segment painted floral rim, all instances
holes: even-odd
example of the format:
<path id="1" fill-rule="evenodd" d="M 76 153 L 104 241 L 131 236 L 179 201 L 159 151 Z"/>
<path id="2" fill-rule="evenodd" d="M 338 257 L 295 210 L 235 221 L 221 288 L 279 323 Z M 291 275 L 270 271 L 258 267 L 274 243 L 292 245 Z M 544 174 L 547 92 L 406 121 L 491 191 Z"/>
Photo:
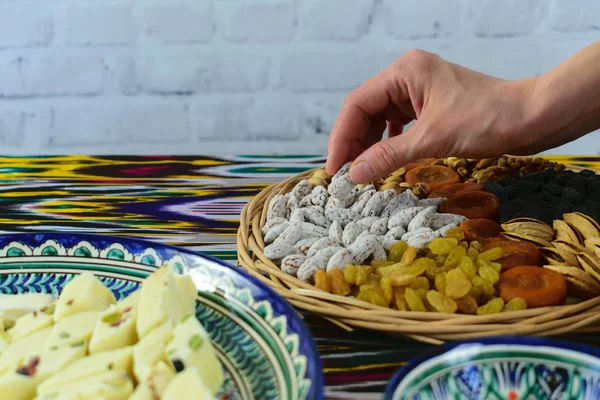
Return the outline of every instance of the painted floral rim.
<path id="1" fill-rule="evenodd" d="M 202 284 L 215 283 L 211 290 L 222 289 L 236 305 L 249 310 L 248 320 L 257 319 L 266 323 L 285 349 L 284 356 L 292 361 L 294 366 L 292 370 L 296 375 L 292 377 L 297 383 L 301 399 L 323 399 L 323 374 L 319 355 L 312 335 L 296 311 L 283 298 L 270 288 L 243 270 L 232 266 L 211 256 L 168 245 L 123 236 L 119 237 L 61 232 L 48 234 L 18 234 L 0 235 L 0 271 L 5 259 L 20 259 L 55 260 L 76 257 L 81 257 L 89 263 L 95 259 L 111 261 L 129 277 L 142 278 L 165 263 L 170 264 L 180 272 L 189 272 L 201 292 Z M 193 268 L 202 265 L 202 261 L 210 261 L 218 272 L 219 278 L 211 277 L 210 268 Z M 125 295 L 134 290 L 137 285 L 127 284 L 115 290 Z M 29 271 L 25 270 L 14 270 L 13 284 Z M 202 293 L 213 300 L 218 298 L 207 291 Z M 134 271 L 126 267 L 133 264 L 142 266 Z"/>
<path id="2" fill-rule="evenodd" d="M 466 356 L 466 360 L 480 353 L 479 348 L 489 348 L 501 346 L 505 346 L 506 353 L 510 355 L 512 347 L 517 352 L 521 349 L 534 347 L 535 348 L 556 351 L 567 351 L 572 357 L 576 352 L 583 356 L 587 356 L 594 361 L 598 365 L 594 369 L 600 373 L 600 348 L 558 339 L 531 337 L 501 336 L 452 342 L 440 345 L 412 359 L 395 373 L 388 385 L 385 396 L 385 400 L 405 399 L 407 397 L 402 397 L 403 393 L 397 393 L 406 378 L 410 379 L 413 372 L 426 363 L 439 360 L 452 351 L 464 348 L 466 352 L 470 351 L 473 355 Z M 585 360 L 580 363 L 585 365 Z"/>

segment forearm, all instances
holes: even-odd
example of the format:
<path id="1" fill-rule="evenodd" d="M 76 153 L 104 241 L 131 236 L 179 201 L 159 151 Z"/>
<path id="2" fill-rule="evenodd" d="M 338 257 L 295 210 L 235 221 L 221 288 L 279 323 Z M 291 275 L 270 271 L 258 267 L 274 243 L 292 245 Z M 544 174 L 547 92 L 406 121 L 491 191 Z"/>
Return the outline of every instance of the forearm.
<path id="1" fill-rule="evenodd" d="M 557 146 L 578 138 L 590 132 L 600 128 L 600 40 L 578 52 L 570 58 L 549 72 L 537 78 L 531 97 L 531 104 L 533 128 L 549 146 Z"/>

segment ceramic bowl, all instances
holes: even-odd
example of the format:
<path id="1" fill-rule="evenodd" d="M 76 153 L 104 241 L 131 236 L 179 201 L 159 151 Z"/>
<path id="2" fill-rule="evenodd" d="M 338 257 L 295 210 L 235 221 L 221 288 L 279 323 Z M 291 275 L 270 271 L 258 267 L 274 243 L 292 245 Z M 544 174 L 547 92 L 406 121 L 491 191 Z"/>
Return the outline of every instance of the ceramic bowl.
<path id="1" fill-rule="evenodd" d="M 385 400 L 446 400 L 450 399 L 489 400 L 546 400 L 550 399 L 573 400 L 600 400 L 600 349 L 593 347 L 562 341 L 528 337 L 500 337 L 450 343 L 437 347 L 434 351 L 411 361 L 397 372 L 388 386 Z"/>
<path id="2" fill-rule="evenodd" d="M 57 233 L 53 234 L 20 234 L 0 236 L 0 292 L 6 294 L 31 292 L 59 294 L 66 283 L 82 271 L 92 271 L 120 299 L 137 289 L 144 278 L 165 263 L 172 265 L 180 272 L 191 275 L 199 291 L 196 315 L 210 334 L 225 372 L 226 379 L 218 399 L 321 399 L 323 380 L 320 358 L 310 332 L 295 310 L 281 297 L 265 285 L 241 270 L 204 255 L 169 246 L 129 238 Z"/>

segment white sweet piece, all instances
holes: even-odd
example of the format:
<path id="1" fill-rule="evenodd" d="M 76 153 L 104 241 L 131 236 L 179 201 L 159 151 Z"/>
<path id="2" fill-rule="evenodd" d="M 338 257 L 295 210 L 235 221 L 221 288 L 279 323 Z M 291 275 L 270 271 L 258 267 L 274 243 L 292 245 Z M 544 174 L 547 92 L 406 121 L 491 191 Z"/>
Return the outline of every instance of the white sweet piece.
<path id="1" fill-rule="evenodd" d="M 377 192 L 371 197 L 360 214 L 364 217 L 371 217 L 380 215 L 384 207 L 384 194 L 381 192 Z"/>
<path id="2" fill-rule="evenodd" d="M 163 400 L 214 400 L 214 395 L 207 386 L 207 383 L 202 380 L 198 369 L 194 367 L 191 367 L 176 375 L 167 386 L 161 398 Z"/>
<path id="3" fill-rule="evenodd" d="M 294 247 L 298 250 L 297 251 L 303 255 L 306 255 L 313 244 L 321 238 L 315 237 L 308 237 L 304 239 L 302 239 L 296 243 Z M 290 257 L 294 255 L 293 253 L 292 255 L 286 257 Z"/>
<path id="4" fill-rule="evenodd" d="M 278 260 L 283 258 L 288 255 L 292 254 L 296 254 L 297 251 L 294 245 L 283 243 L 273 243 L 265 247 L 263 252 L 265 256 L 271 260 Z"/>
<path id="5" fill-rule="evenodd" d="M 374 249 L 372 254 L 373 260 L 378 260 L 383 261 L 387 260 L 387 254 L 383 246 L 377 241 L 378 242 L 374 245 Z"/>
<path id="6" fill-rule="evenodd" d="M 343 243 L 343 234 L 344 228 L 336 221 L 334 221 L 330 226 L 328 234 L 329 234 L 329 238 L 333 240 L 340 245 L 344 244 Z"/>
<path id="7" fill-rule="evenodd" d="M 381 217 L 364 217 L 357 221 L 357 225 L 358 224 L 363 226 L 365 230 L 369 230 L 373 224 L 381 219 Z"/>
<path id="8" fill-rule="evenodd" d="M 375 250 L 375 248 L 378 244 L 376 236 L 372 235 L 367 235 L 362 237 L 357 238 L 356 240 L 349 248 L 353 256 L 354 264 L 362 264 L 368 257 L 372 255 Z"/>
<path id="9" fill-rule="evenodd" d="M 355 222 L 351 222 L 346 225 L 343 232 L 342 239 L 344 246 L 348 247 L 353 244 L 356 239 L 362 232 L 366 230 L 364 226 L 360 225 Z"/>
<path id="10" fill-rule="evenodd" d="M 173 331 L 174 339 L 165 347 L 165 352 L 171 364 L 175 371 L 181 373 L 182 370 L 192 367 L 198 368 L 201 380 L 205 383 L 214 396 L 224 380 L 223 371 L 215 350 L 211 342 L 209 334 L 195 317 L 191 317 L 186 319 L 177 325 Z"/>
<path id="11" fill-rule="evenodd" d="M 332 222 L 337 221 L 340 225 L 344 227 L 350 222 L 358 220 L 360 216 L 359 214 L 351 209 L 339 208 L 335 208 L 325 211 L 326 217 Z"/>
<path id="12" fill-rule="evenodd" d="M 416 206 L 415 204 L 408 195 L 408 191 L 406 191 L 401 193 L 397 196 L 390 200 L 384 208 L 381 214 L 381 216 L 386 218 L 390 218 L 399 212 L 405 209 Z"/>
<path id="13" fill-rule="evenodd" d="M 291 192 L 293 196 L 297 199 L 302 199 L 309 195 L 312 191 L 312 187 L 311 183 L 307 180 L 300 180 L 302 181 L 298 182 Z"/>
<path id="14" fill-rule="evenodd" d="M 262 230 L 263 235 L 266 235 L 274 226 L 282 224 L 289 221 L 285 218 L 279 217 L 278 218 L 274 218 L 269 221 L 266 222 L 263 227 Z"/>
<path id="15" fill-rule="evenodd" d="M 289 226 L 291 224 L 286 220 L 284 220 L 285 222 L 273 226 L 267 233 L 264 237 L 264 241 L 266 244 L 270 244 L 274 242 Z"/>
<path id="16" fill-rule="evenodd" d="M 436 231 L 438 233 L 440 237 L 445 237 L 448 230 L 458 226 L 455 224 L 449 224 L 447 225 L 446 225 Z"/>
<path id="17" fill-rule="evenodd" d="M 369 230 L 370 233 L 378 236 L 381 235 L 385 235 L 388 230 L 388 229 L 387 225 L 389 221 L 388 218 L 380 218 L 375 221 L 372 224 Z"/>
<path id="18" fill-rule="evenodd" d="M 383 203 L 385 207 L 392 199 L 396 197 L 396 191 L 393 189 L 388 189 L 384 191 L 383 192 Z"/>
<path id="19" fill-rule="evenodd" d="M 135 344 L 137 340 L 136 325 L 138 305 L 141 291 L 137 290 L 126 298 L 120 301 L 115 305 L 111 306 L 101 314 L 96 322 L 89 347 L 90 354 L 112 350 L 129 346 Z"/>
<path id="20" fill-rule="evenodd" d="M 362 192 L 362 193 L 355 202 L 350 208 L 356 212 L 361 214 L 369 200 L 375 195 L 376 191 L 373 189 L 372 189 Z"/>
<path id="21" fill-rule="evenodd" d="M 411 237 L 411 238 L 405 241 L 410 246 L 414 247 L 419 250 L 425 249 L 429 243 L 440 236 L 438 231 L 433 231 L 429 232 L 422 232 L 418 234 Z"/>
<path id="22" fill-rule="evenodd" d="M 323 227 L 317 226 L 309 222 L 304 222 L 303 224 L 302 222 L 303 238 L 313 237 L 317 237 L 320 238 L 328 235 L 328 229 L 327 229 Z"/>
<path id="23" fill-rule="evenodd" d="M 435 232 L 430 228 L 428 227 L 423 227 L 412 231 L 410 231 L 404 234 L 401 239 L 403 241 L 407 241 L 414 237 L 421 235 L 422 234 Z"/>
<path id="24" fill-rule="evenodd" d="M 307 257 L 301 254 L 293 254 L 283 258 L 281 264 L 281 270 L 286 273 L 291 275 L 296 276 L 299 269 L 302 264 L 306 261 Z"/>
<path id="25" fill-rule="evenodd" d="M 332 246 L 321 250 L 312 256 L 307 259 L 300 267 L 298 271 L 297 276 L 300 280 L 307 281 L 311 279 L 318 270 L 325 270 L 330 259 L 341 247 L 336 246 Z"/>
<path id="26" fill-rule="evenodd" d="M 308 220 L 309 221 L 314 224 L 328 229 L 331 225 L 331 221 L 328 220 L 323 213 L 320 213 L 314 210 L 306 209 L 305 215 Z"/>
<path id="27" fill-rule="evenodd" d="M 288 200 L 286 204 L 286 217 L 291 219 L 291 215 L 295 212 L 294 211 L 300 208 L 299 204 L 299 200 L 294 196 L 292 195 Z"/>
<path id="28" fill-rule="evenodd" d="M 397 226 L 400 226 L 404 228 L 407 228 L 412 219 L 416 217 L 425 208 L 421 207 L 410 207 L 399 212 L 392 216 L 389 220 L 388 224 L 388 228 L 391 229 Z"/>
<path id="29" fill-rule="evenodd" d="M 286 213 L 286 208 L 287 200 L 284 195 L 275 195 L 271 200 L 268 207 L 267 212 L 267 222 L 274 218 L 284 218 Z"/>
<path id="30" fill-rule="evenodd" d="M 97 279 L 92 273 L 84 272 L 66 284 L 56 305 L 54 316 L 55 320 L 59 321 L 71 315 L 85 311 L 103 311 L 110 305 L 116 303 L 116 299 L 112 292 Z"/>
<path id="31" fill-rule="evenodd" d="M 290 214 L 289 221 L 290 223 L 305 222 L 305 210 L 301 208 L 297 208 Z"/>
<path id="32" fill-rule="evenodd" d="M 401 240 L 402 236 L 406 233 L 406 230 L 401 226 L 396 226 L 388 231 L 385 235 L 385 236 L 394 238 L 397 240 Z"/>
<path id="33" fill-rule="evenodd" d="M 273 243 L 280 243 L 284 244 L 293 245 L 301 239 L 303 235 L 302 222 L 291 222 L 287 228 L 281 233 Z"/>
<path id="34" fill-rule="evenodd" d="M 311 193 L 305 197 L 300 201 L 300 206 L 305 207 L 313 205 L 324 207 L 326 203 L 329 196 L 328 192 L 326 188 L 322 186 L 317 186 L 313 188 Z"/>
<path id="35" fill-rule="evenodd" d="M 320 251 L 327 248 L 333 247 L 337 247 L 339 246 L 333 239 L 332 241 L 329 237 L 325 237 L 316 241 L 310 248 L 306 255 L 309 257 L 313 257 L 314 256 Z"/>
<path id="36" fill-rule="evenodd" d="M 432 216 L 437 210 L 436 206 L 432 206 L 426 208 L 421 211 L 412 219 L 408 225 L 407 230 L 412 231 L 425 227 L 429 227 L 431 224 Z"/>
<path id="37" fill-rule="evenodd" d="M 458 226 L 468 218 L 459 215 L 444 213 L 437 213 L 432 216 L 431 228 L 435 230 L 439 229 L 447 225 L 453 224 L 454 226 Z"/>
<path id="38" fill-rule="evenodd" d="M 337 268 L 341 270 L 345 269 L 346 265 L 352 264 L 353 260 L 352 254 L 349 249 L 341 248 L 329 259 L 326 269 L 327 272 L 334 268 Z"/>
<path id="39" fill-rule="evenodd" d="M 425 198 L 427 199 L 423 199 L 419 200 L 418 205 L 424 207 L 434 206 L 438 207 L 446 200 L 448 200 L 445 198 Z"/>
<path id="40" fill-rule="evenodd" d="M 353 193 L 354 183 L 350 179 L 349 175 L 343 175 L 335 179 L 332 179 L 332 181 L 329 185 L 328 189 L 328 193 L 332 196 L 342 199 L 347 199 L 352 197 Z"/>

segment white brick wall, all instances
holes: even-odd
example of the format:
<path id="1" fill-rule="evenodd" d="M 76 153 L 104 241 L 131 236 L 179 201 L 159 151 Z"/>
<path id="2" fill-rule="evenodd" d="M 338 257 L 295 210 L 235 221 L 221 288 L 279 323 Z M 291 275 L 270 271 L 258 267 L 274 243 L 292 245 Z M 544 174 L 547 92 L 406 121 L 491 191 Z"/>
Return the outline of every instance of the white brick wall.
<path id="1" fill-rule="evenodd" d="M 452 61 L 502 78 L 513 79 L 544 73 L 586 45 L 600 38 L 600 0 L 87 0 L 0 0 L 0 154 L 131 153 L 325 153 L 328 134 L 345 94 L 413 47 L 436 52 Z M 554 152 L 600 153 L 600 133 L 595 133 Z"/>

